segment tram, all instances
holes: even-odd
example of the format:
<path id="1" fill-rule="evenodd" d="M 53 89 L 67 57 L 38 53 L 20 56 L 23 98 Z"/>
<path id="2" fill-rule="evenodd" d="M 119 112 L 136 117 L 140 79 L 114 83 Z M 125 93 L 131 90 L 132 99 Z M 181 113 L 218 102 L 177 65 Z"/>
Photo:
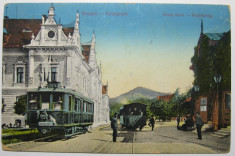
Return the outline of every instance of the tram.
<path id="1" fill-rule="evenodd" d="M 94 102 L 90 99 L 86 97 L 75 91 L 68 89 L 60 87 L 60 83 L 56 82 L 49 82 L 47 88 L 40 88 L 31 90 L 27 92 L 27 113 L 26 122 L 30 128 L 34 128 L 38 129 L 41 133 L 45 134 L 54 131 L 63 135 L 67 138 L 79 133 L 83 133 L 87 131 L 89 126 L 93 124 L 94 112 Z"/>
<path id="2" fill-rule="evenodd" d="M 120 113 L 119 111 L 120 119 L 120 125 L 121 123 L 122 127 L 125 127 L 129 129 L 134 129 L 139 128 L 141 132 L 142 128 L 146 125 L 146 107 L 148 106 L 140 103 L 132 103 L 130 104 L 124 105 L 124 106 L 120 108 Z"/>

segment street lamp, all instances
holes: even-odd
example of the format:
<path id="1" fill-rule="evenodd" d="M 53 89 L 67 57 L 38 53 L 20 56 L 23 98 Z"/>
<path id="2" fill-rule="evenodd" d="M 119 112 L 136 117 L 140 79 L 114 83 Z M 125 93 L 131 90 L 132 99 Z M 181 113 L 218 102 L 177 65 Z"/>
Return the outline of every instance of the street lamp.
<path id="1" fill-rule="evenodd" d="M 221 81 L 221 75 L 218 75 L 218 74 L 214 76 L 215 83 L 217 84 L 217 88 L 216 99 L 214 103 L 213 112 L 213 123 L 214 131 L 217 131 L 218 129 L 218 119 L 219 113 L 218 115 L 219 105 L 219 94 L 218 85 Z"/>
<path id="2" fill-rule="evenodd" d="M 195 101 L 194 112 L 195 110 L 195 112 L 193 113 L 197 114 L 195 113 L 200 111 L 200 106 L 199 106 L 199 110 L 196 110 L 196 112 L 195 109 L 197 109 L 198 108 L 197 105 L 196 97 L 198 96 L 195 96 Z M 197 85 L 194 85 L 194 88 L 193 86 L 195 93 L 198 93 L 200 89 L 201 88 Z"/>
<path id="3" fill-rule="evenodd" d="M 198 85 L 194 85 L 194 88 L 195 92 L 199 92 L 200 87 Z"/>

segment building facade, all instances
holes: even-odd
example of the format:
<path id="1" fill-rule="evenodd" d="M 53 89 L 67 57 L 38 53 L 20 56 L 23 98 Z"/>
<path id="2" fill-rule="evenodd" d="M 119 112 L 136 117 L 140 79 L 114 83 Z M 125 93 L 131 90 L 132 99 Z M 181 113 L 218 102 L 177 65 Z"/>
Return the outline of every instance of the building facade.
<path id="1" fill-rule="evenodd" d="M 80 93 L 84 96 L 94 100 L 94 126 L 107 123 L 109 114 L 109 98 L 107 94 L 107 91 L 102 93 L 103 88 L 101 67 L 97 65 L 95 45 L 95 36 L 94 31 L 91 41 L 84 44 L 80 42 L 81 37 L 79 29 L 79 13 L 77 12 L 74 17 L 76 20 L 73 28 L 63 28 L 63 25 L 57 23 L 54 17 L 55 8 L 51 6 L 48 12 L 48 16 L 43 15 L 41 19 L 14 19 L 4 18 L 4 34 L 3 49 L 2 72 L 2 99 L 5 106 L 2 115 L 2 123 L 13 123 L 17 120 L 22 120 L 22 124 L 24 124 L 24 116 L 19 116 L 14 113 L 14 104 L 18 96 L 25 94 L 31 89 L 46 86 L 48 82 L 60 82 L 62 86 Z"/>
<path id="2" fill-rule="evenodd" d="M 222 33 L 207 33 L 203 32 L 203 21 L 201 21 L 201 31 L 199 39 L 196 47 L 195 48 L 195 53 L 192 59 L 193 64 L 190 68 L 195 73 L 195 79 L 194 84 L 201 88 L 197 92 L 194 97 L 194 101 L 195 105 L 194 110 L 194 114 L 200 112 L 202 119 L 205 123 L 211 123 L 216 131 L 217 130 L 222 127 L 225 127 L 231 124 L 231 50 L 230 31 Z M 216 82 L 215 80 L 217 75 L 220 75 L 220 81 Z"/>

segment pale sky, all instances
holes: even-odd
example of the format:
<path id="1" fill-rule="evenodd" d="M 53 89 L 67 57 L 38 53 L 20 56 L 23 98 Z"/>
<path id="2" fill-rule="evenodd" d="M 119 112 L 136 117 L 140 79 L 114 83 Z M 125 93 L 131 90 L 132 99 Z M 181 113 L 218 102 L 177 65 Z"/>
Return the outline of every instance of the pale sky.
<path id="1" fill-rule="evenodd" d="M 193 77 L 193 73 L 189 68 L 191 65 L 191 58 L 194 53 L 194 48 L 197 44 L 201 29 L 201 18 L 204 23 L 204 32 L 217 33 L 226 32 L 230 30 L 230 14 L 227 6 L 217 5 L 196 5 L 148 4 L 87 4 L 69 3 L 60 4 L 54 3 L 56 18 L 57 22 L 60 20 L 63 25 L 74 25 L 77 9 L 80 14 L 80 30 L 82 43 L 91 40 L 93 29 L 96 35 L 96 50 L 98 62 L 102 64 L 102 78 L 105 85 L 107 81 L 109 85 L 109 90 L 108 94 L 112 98 L 129 91 L 137 87 L 143 87 L 162 92 L 173 93 L 178 87 L 183 92 L 192 87 Z M 8 4 L 7 13 L 4 9 L 4 14 L 12 18 L 28 18 L 41 19 L 41 14 L 47 14 L 49 8 L 51 4 L 23 4 Z M 117 13 L 121 16 L 116 17 Z"/>

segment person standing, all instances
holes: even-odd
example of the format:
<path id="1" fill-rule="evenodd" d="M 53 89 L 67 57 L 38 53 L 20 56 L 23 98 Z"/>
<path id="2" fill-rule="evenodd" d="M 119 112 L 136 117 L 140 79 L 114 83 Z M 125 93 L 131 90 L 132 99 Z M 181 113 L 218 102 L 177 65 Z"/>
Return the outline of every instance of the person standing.
<path id="1" fill-rule="evenodd" d="M 152 128 L 152 132 L 154 128 L 155 121 L 153 117 L 153 115 L 150 119 L 150 123 Z"/>
<path id="2" fill-rule="evenodd" d="M 178 115 L 177 118 L 177 129 L 179 129 L 180 117 L 180 115 Z"/>
<path id="3" fill-rule="evenodd" d="M 197 131 L 198 139 L 202 140 L 201 127 L 202 129 L 203 123 L 203 122 L 200 116 L 199 112 L 197 112 L 196 117 L 196 125 Z"/>
<path id="4" fill-rule="evenodd" d="M 113 142 L 116 142 L 117 132 L 118 125 L 117 122 L 117 112 L 116 114 L 115 112 L 114 117 L 111 122 L 111 127 L 113 130 Z"/>

